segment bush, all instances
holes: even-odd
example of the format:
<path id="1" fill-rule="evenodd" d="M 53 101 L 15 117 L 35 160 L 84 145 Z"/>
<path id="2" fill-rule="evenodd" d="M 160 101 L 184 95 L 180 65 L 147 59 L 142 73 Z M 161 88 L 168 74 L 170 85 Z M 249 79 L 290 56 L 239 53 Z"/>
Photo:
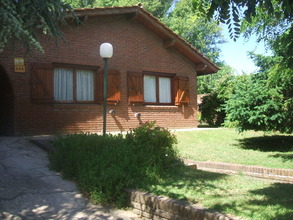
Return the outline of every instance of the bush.
<path id="1" fill-rule="evenodd" d="M 222 107 L 222 106 L 224 103 L 224 99 L 218 97 L 218 94 L 214 93 L 211 94 L 206 96 L 205 95 L 202 99 L 202 103 L 199 106 L 199 112 L 201 113 L 200 122 L 202 123 L 206 123 L 210 126 L 221 126 L 221 125 L 224 121 L 225 116 L 225 112 Z"/>
<path id="2" fill-rule="evenodd" d="M 125 189 L 130 188 L 140 188 L 149 184 L 155 184 L 166 172 L 171 165 L 179 160 L 174 146 L 177 142 L 176 137 L 167 130 L 157 126 L 152 122 L 143 125 L 131 131 L 124 137 L 120 135 L 113 136 L 113 135 L 102 136 L 94 134 L 79 134 L 69 135 L 62 137 L 57 137 L 54 143 L 56 150 L 50 153 L 50 160 L 52 168 L 62 173 L 65 177 L 76 181 L 81 191 L 90 196 L 95 202 L 105 204 L 112 204 L 118 207 L 126 206 L 127 200 Z"/>
<path id="3" fill-rule="evenodd" d="M 137 128 L 132 130 L 131 132 L 126 135 L 126 139 L 132 148 L 132 151 L 136 154 L 135 158 L 137 163 L 148 167 L 151 166 L 156 167 L 162 169 L 169 165 L 171 163 L 177 160 L 177 152 L 174 147 L 175 144 L 177 144 L 177 140 L 174 134 L 172 134 L 166 129 L 161 127 L 155 126 L 155 122 L 149 122 Z"/>

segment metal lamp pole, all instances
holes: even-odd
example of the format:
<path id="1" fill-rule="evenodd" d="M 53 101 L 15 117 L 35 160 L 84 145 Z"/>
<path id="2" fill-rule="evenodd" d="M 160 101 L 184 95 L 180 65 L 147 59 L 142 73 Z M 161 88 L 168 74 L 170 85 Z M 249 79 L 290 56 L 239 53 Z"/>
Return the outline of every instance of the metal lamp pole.
<path id="1" fill-rule="evenodd" d="M 103 136 L 106 136 L 106 132 L 107 106 L 107 101 L 108 83 L 108 62 L 109 58 L 111 58 L 113 54 L 113 48 L 111 44 L 107 43 L 103 43 L 100 47 L 100 54 L 104 61 L 104 87 L 103 91 L 104 95 L 103 102 Z"/>

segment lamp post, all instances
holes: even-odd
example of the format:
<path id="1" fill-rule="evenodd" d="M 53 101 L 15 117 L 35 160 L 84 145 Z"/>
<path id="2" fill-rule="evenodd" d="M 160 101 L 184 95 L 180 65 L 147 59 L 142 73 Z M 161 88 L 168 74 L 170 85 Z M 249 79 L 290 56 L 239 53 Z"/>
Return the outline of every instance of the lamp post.
<path id="1" fill-rule="evenodd" d="M 113 48 L 111 44 L 109 43 L 102 43 L 100 47 L 100 56 L 103 58 L 104 62 L 104 89 L 103 110 L 103 136 L 107 135 L 106 134 L 106 123 L 107 105 L 107 100 L 108 82 L 108 62 L 109 58 L 111 58 L 113 54 Z"/>

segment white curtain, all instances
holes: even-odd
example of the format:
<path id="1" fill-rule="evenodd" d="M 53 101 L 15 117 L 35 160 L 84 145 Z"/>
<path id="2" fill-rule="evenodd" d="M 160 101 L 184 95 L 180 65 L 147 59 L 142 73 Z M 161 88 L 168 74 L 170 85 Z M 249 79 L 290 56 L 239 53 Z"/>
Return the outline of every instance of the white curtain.
<path id="1" fill-rule="evenodd" d="M 72 101 L 73 99 L 73 71 L 69 69 L 63 68 L 57 68 L 55 69 L 54 70 L 54 99 L 60 101 Z"/>
<path id="2" fill-rule="evenodd" d="M 156 77 L 154 76 L 149 76 L 145 75 L 144 78 L 144 98 L 145 102 L 156 102 Z"/>
<path id="3" fill-rule="evenodd" d="M 159 97 L 160 103 L 171 103 L 171 79 L 167 77 L 159 77 Z"/>
<path id="4" fill-rule="evenodd" d="M 92 71 L 82 70 L 77 70 L 77 100 L 80 101 L 94 101 L 94 76 Z"/>

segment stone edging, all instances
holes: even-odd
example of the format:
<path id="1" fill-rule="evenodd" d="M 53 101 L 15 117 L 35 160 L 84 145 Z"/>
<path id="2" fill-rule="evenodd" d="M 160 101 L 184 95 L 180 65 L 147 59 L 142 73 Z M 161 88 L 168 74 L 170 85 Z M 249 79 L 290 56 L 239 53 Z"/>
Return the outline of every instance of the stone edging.
<path id="1" fill-rule="evenodd" d="M 241 218 L 235 218 L 229 215 L 218 213 L 220 212 L 214 212 L 199 206 L 190 204 L 184 201 L 177 200 L 171 199 L 167 197 L 161 196 L 157 196 L 149 193 L 143 192 L 136 190 L 128 190 L 130 198 L 130 204 L 133 208 L 133 212 L 138 215 L 141 219 L 148 220 L 146 219 L 159 220 L 212 220 L 236 220 Z"/>
<path id="2" fill-rule="evenodd" d="M 235 164 L 228 163 L 208 162 L 210 161 L 205 162 L 201 161 L 194 161 L 187 159 L 183 162 L 188 166 L 195 169 L 210 171 L 214 172 L 227 173 L 231 173 L 235 174 L 240 172 L 246 175 L 277 180 L 285 181 L 288 182 L 293 183 L 293 169 L 281 169 L 269 168 L 257 166 L 251 166 Z"/>

